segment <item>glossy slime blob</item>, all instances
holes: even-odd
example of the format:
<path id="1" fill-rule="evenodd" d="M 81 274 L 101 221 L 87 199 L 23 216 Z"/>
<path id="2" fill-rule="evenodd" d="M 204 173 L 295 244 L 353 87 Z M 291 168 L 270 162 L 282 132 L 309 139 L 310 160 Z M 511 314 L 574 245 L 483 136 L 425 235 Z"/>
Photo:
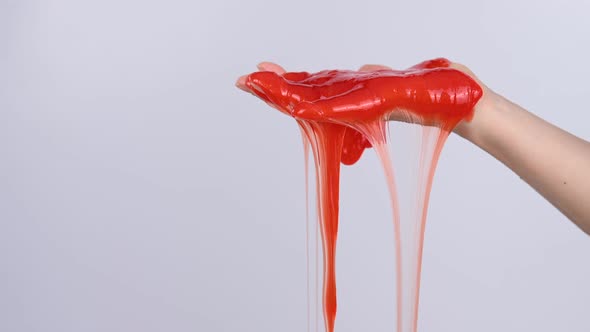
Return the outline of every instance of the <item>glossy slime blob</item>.
<path id="1" fill-rule="evenodd" d="M 482 89 L 472 78 L 460 71 L 449 67 L 451 63 L 442 57 L 420 63 L 406 70 L 378 69 L 367 71 L 327 70 L 312 74 L 305 72 L 285 72 L 275 64 L 272 71 L 259 71 L 240 78 L 236 86 L 255 95 L 276 109 L 295 118 L 303 134 L 305 152 L 310 146 L 315 160 L 318 204 L 318 218 L 321 230 L 324 268 L 323 285 L 323 311 L 326 331 L 333 332 L 337 307 L 335 273 L 335 254 L 339 215 L 339 186 L 340 164 L 351 165 L 358 161 L 366 148 L 374 147 L 383 165 L 391 197 L 394 223 L 396 255 L 397 332 L 413 332 L 417 330 L 418 305 L 423 236 L 430 190 L 437 161 L 448 134 L 460 121 L 472 119 L 474 107 L 482 95 Z M 421 186 L 416 224 L 408 230 L 401 227 L 393 168 L 387 147 L 386 121 L 391 119 L 424 124 L 423 137 L 434 137 L 435 143 L 430 158 L 422 153 L 420 162 Z M 409 244 L 402 247 L 402 242 Z"/>

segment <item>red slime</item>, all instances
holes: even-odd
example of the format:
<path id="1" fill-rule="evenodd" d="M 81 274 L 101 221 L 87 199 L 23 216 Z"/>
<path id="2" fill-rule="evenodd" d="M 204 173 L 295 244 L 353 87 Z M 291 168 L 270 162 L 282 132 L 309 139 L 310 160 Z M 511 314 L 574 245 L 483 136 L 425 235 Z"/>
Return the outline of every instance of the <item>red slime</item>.
<path id="1" fill-rule="evenodd" d="M 335 272 L 335 254 L 338 229 L 340 163 L 351 166 L 360 158 L 365 148 L 374 146 L 382 160 L 390 185 L 395 219 L 398 284 L 398 331 L 402 331 L 401 312 L 401 241 L 394 180 L 386 150 L 386 120 L 393 119 L 437 127 L 442 130 L 437 140 L 433 158 L 435 164 L 447 134 L 461 121 L 471 119 L 474 107 L 482 95 L 482 89 L 471 77 L 451 67 L 448 60 L 441 58 L 423 62 L 406 70 L 381 69 L 372 71 L 328 70 L 316 73 L 298 72 L 279 73 L 271 71 L 259 71 L 242 78 L 237 82 L 240 87 L 257 96 L 278 110 L 295 118 L 304 134 L 304 141 L 309 142 L 315 159 L 317 176 L 318 207 L 324 257 L 323 305 L 326 331 L 333 332 L 337 308 Z M 416 271 L 415 303 L 413 304 L 409 329 L 415 332 L 417 323 L 417 299 L 419 286 L 422 239 L 420 236 L 417 248 L 418 264 Z M 426 170 L 428 177 L 425 196 L 422 200 L 421 230 L 422 236 L 434 166 Z"/>

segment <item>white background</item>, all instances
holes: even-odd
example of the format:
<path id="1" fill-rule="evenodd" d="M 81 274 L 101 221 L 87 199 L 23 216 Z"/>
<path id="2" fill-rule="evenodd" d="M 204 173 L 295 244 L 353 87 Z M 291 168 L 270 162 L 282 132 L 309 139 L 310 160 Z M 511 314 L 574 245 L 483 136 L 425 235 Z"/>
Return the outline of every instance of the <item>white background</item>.
<path id="1" fill-rule="evenodd" d="M 589 1 L 290 1 L 156 1 L 0 0 L 0 332 L 156 331 L 305 331 L 305 249 L 303 163 L 298 129 L 293 121 L 233 87 L 235 79 L 265 59 L 277 62 L 289 69 L 314 71 L 329 68 L 356 68 L 365 63 L 380 63 L 403 68 L 428 58 L 444 56 L 467 65 L 490 87 L 542 117 L 585 139 L 589 139 Z M 426 238 L 420 331 L 590 331 L 590 239 L 499 162 L 453 134 L 444 149 L 433 188 Z M 367 268 L 390 268 L 383 255 L 390 233 L 378 237 L 380 225 L 391 223 L 382 174 L 371 151 L 356 169 L 345 169 L 338 273 L 342 300 L 336 331 L 392 331 L 389 289 L 393 282 L 386 276 L 362 274 L 356 264 L 364 262 Z"/>

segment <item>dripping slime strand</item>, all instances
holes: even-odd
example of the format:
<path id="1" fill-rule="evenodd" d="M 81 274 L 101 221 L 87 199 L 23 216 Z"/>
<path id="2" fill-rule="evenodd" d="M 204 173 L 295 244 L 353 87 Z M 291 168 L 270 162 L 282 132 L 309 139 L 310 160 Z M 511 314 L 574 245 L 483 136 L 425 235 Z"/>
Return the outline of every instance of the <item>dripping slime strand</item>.
<path id="1" fill-rule="evenodd" d="M 310 268 L 310 230 L 309 207 L 309 156 L 310 142 L 303 128 L 301 128 L 301 133 L 304 157 L 304 168 L 305 190 L 305 217 L 306 221 L 305 225 L 306 249 L 306 301 L 307 313 L 306 311 L 307 319 L 307 332 L 311 332 L 311 308 L 310 297 L 311 299 L 310 290 L 310 277 L 311 273 Z"/>
<path id="2" fill-rule="evenodd" d="M 244 90 L 253 94 L 280 111 L 295 118 L 312 150 L 316 171 L 317 208 L 323 248 L 323 313 L 326 332 L 333 332 L 337 310 L 335 260 L 338 229 L 340 163 L 352 165 L 359 159 L 366 148 L 374 147 L 381 161 L 385 173 L 392 202 L 396 248 L 397 332 L 416 332 L 424 229 L 431 185 L 437 161 L 448 134 L 462 120 L 471 120 L 474 106 L 483 94 L 482 89 L 472 78 L 460 71 L 449 67 L 451 62 L 441 58 L 420 63 L 406 70 L 379 69 L 368 71 L 327 70 L 312 74 L 305 72 L 285 72 L 277 65 L 269 71 L 262 70 L 240 78 L 237 85 Z M 423 146 L 420 160 L 417 220 L 410 227 L 402 226 L 399 216 L 399 204 L 397 198 L 393 168 L 387 146 L 386 122 L 390 119 L 414 122 L 423 125 Z M 434 135 L 435 139 L 433 151 L 426 155 L 427 145 Z"/>

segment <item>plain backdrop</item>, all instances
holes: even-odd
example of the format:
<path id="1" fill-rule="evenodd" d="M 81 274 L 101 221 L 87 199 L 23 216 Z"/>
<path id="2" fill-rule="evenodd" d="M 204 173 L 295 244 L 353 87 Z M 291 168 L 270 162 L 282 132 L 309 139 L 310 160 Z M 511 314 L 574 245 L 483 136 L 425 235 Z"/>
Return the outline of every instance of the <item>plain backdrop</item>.
<path id="1" fill-rule="evenodd" d="M 490 87 L 542 117 L 583 138 L 590 139 L 589 111 L 590 1 L 407 1 L 264 1 L 0 0 L 0 331 L 20 332 L 165 331 L 221 332 L 230 331 L 305 331 L 305 224 L 303 162 L 300 138 L 295 122 L 234 87 L 237 76 L 253 71 L 259 61 L 273 60 L 292 70 L 353 69 L 365 63 L 381 63 L 402 69 L 428 58 L 443 56 L 468 65 Z M 419 331 L 470 331 L 555 331 L 582 332 L 590 331 L 590 239 L 506 167 L 461 138 L 452 134 L 443 152 L 434 183 L 426 235 Z M 392 331 L 391 265 L 388 260 L 390 214 L 383 176 L 371 150 L 358 166 L 344 171 L 338 270 L 341 304 L 336 331 Z"/>

